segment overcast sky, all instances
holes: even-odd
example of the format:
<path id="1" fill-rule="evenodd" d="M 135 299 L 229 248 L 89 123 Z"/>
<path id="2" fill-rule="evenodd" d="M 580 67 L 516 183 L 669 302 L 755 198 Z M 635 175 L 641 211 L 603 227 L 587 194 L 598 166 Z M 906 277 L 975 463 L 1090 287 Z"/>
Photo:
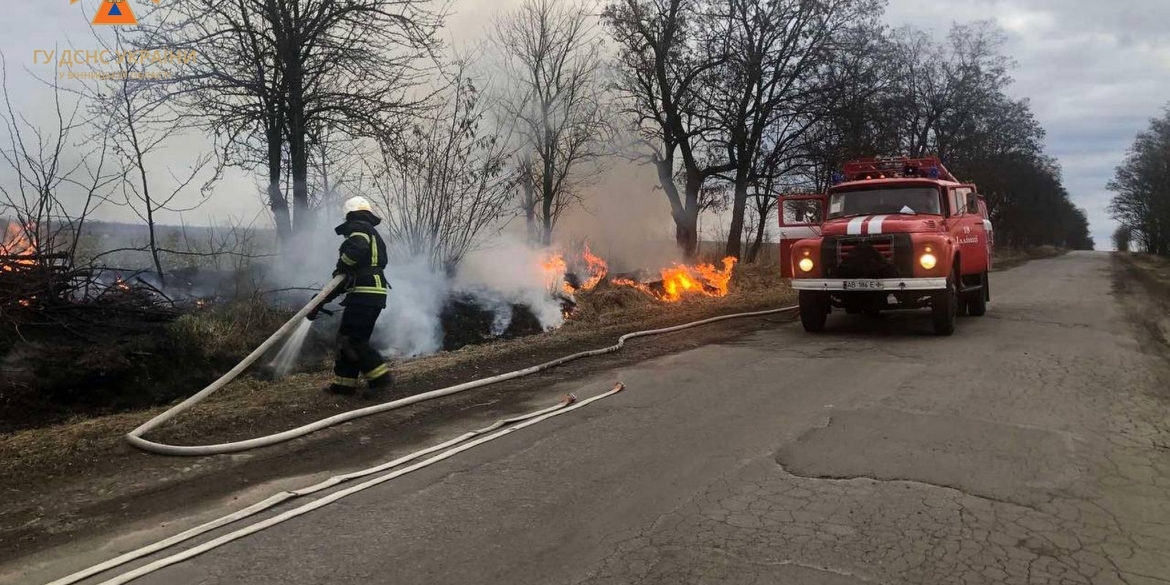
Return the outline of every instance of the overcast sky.
<path id="1" fill-rule="evenodd" d="M 1170 0 L 890 0 L 886 20 L 893 26 L 910 24 L 943 34 L 951 23 L 993 18 L 1008 34 L 1007 53 L 1018 62 L 1012 93 L 1031 99 L 1034 112 L 1047 131 L 1047 149 L 1063 166 L 1065 183 L 1078 205 L 1087 209 L 1098 248 L 1107 249 L 1113 225 L 1106 210 L 1110 196 L 1105 187 L 1135 137 L 1170 101 Z M 33 51 L 71 43 L 82 49 L 93 45 L 87 26 L 99 0 L 83 0 L 72 7 L 67 0 L 41 0 L 14 4 L 0 23 L 0 46 L 8 65 L 8 83 L 17 107 L 35 109 L 45 103 L 46 93 L 23 68 L 50 76 L 52 67 L 33 65 Z M 254 215 L 263 211 L 254 180 L 238 174 L 227 177 L 209 203 L 187 220 L 202 223 L 207 216 Z M 493 14 L 519 4 L 520 0 L 454 0 L 454 14 L 445 35 L 457 45 L 476 40 Z M 170 163 L 181 167 L 192 155 L 182 147 L 170 149 Z M 133 6 L 146 8 L 145 0 L 131 0 Z M 112 208 L 107 214 L 129 220 Z M 648 190 L 646 197 L 663 197 Z"/>

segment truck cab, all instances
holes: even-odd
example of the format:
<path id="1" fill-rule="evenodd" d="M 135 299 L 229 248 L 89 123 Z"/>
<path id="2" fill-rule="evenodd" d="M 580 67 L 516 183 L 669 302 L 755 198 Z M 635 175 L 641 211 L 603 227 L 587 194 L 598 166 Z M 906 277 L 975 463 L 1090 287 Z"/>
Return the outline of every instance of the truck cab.
<path id="1" fill-rule="evenodd" d="M 935 334 L 952 335 L 959 313 L 982 317 L 990 300 L 989 273 L 991 265 L 992 228 L 985 201 L 974 185 L 960 182 L 934 157 L 915 159 L 902 157 L 865 159 L 848 163 L 834 178 L 834 185 L 825 193 L 780 196 L 780 240 L 782 271 L 798 292 L 802 324 L 808 332 L 821 332 L 833 307 L 851 314 L 875 314 L 885 310 L 930 309 Z"/>

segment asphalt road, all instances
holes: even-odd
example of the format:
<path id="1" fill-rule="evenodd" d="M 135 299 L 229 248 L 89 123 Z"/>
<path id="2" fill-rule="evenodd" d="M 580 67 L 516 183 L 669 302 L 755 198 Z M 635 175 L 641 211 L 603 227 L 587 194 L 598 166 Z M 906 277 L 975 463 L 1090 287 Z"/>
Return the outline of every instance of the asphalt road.
<path id="1" fill-rule="evenodd" d="M 268 584 L 696 583 L 833 585 L 922 583 L 1170 584 L 1170 361 L 1149 333 L 1140 296 L 1115 282 L 1108 255 L 1085 253 L 1036 262 L 993 276 L 993 302 L 986 318 L 962 318 L 955 337 L 933 337 L 927 313 L 894 314 L 877 319 L 833 314 L 827 334 L 807 335 L 796 325 L 781 325 L 726 345 L 709 346 L 611 371 L 550 389 L 592 396 L 623 380 L 629 391 L 499 440 L 143 579 L 139 583 Z"/>

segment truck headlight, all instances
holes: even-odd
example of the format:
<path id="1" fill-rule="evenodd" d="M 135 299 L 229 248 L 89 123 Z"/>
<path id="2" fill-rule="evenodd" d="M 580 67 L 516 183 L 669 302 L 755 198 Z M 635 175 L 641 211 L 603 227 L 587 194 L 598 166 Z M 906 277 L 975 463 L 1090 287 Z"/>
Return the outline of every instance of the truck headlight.
<path id="1" fill-rule="evenodd" d="M 921 256 L 919 260 L 920 264 L 924 269 L 929 270 L 933 269 L 937 264 L 937 258 L 931 253 L 926 253 Z"/>
<path id="2" fill-rule="evenodd" d="M 811 272 L 814 268 L 814 262 L 810 257 L 805 257 L 800 260 L 798 264 L 800 270 L 806 273 Z"/>

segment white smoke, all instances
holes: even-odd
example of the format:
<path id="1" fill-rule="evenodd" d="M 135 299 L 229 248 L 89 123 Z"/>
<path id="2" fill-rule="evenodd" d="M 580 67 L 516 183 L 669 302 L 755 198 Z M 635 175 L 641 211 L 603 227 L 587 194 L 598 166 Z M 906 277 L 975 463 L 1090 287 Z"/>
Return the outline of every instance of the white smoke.
<path id="1" fill-rule="evenodd" d="M 541 267 L 548 253 L 507 236 L 500 236 L 466 257 L 459 267 L 453 279 L 434 269 L 427 258 L 394 259 L 387 269 L 387 278 L 392 287 L 385 310 L 379 320 L 376 332 L 376 340 L 381 351 L 392 356 L 420 356 L 440 351 L 443 344 L 442 312 L 447 302 L 457 296 L 473 298 L 476 304 L 494 315 L 491 334 L 499 336 L 511 326 L 514 305 L 526 305 L 546 330 L 557 328 L 564 323 L 560 302 L 551 297 L 547 273 Z M 558 280 L 564 275 L 555 275 Z"/>
<path id="2" fill-rule="evenodd" d="M 550 284 L 559 289 L 563 275 L 554 275 L 555 283 L 546 282 L 548 276 L 542 266 L 549 256 L 548 252 L 531 246 L 511 236 L 498 236 L 464 258 L 453 278 L 434 268 L 427 257 L 403 257 L 392 240 L 387 240 L 389 264 L 385 272 L 391 288 L 385 309 L 378 320 L 373 340 L 379 350 L 389 357 L 408 357 L 432 354 L 442 349 L 444 335 L 441 318 L 445 305 L 456 296 L 469 297 L 479 306 L 493 314 L 492 335 L 499 335 L 508 329 L 513 317 L 513 304 L 528 306 L 546 331 L 560 326 L 564 323 L 560 302 L 552 297 Z M 279 287 L 317 288 L 329 279 L 336 263 L 341 239 L 330 226 L 322 226 L 303 237 L 285 252 L 289 255 L 270 275 Z M 319 322 L 321 327 L 334 327 L 341 321 L 339 316 Z"/>
<path id="3" fill-rule="evenodd" d="M 386 308 L 379 319 L 375 335 L 384 353 L 394 356 L 415 356 L 433 353 L 441 348 L 443 335 L 439 317 L 450 291 L 450 282 L 446 276 L 433 270 L 428 260 L 423 257 L 403 260 L 395 260 L 386 268 L 386 275 L 391 287 Z"/>
<path id="4" fill-rule="evenodd" d="M 534 248 L 523 242 L 507 236 L 500 236 L 487 245 L 468 255 L 461 265 L 456 278 L 457 289 L 473 292 L 477 289 L 485 289 L 492 292 L 496 300 L 528 306 L 546 331 L 559 327 L 565 322 L 560 302 L 552 297 L 550 287 L 559 287 L 563 274 L 557 275 L 556 282 L 551 283 L 546 280 L 549 276 L 542 267 L 548 256 L 547 251 Z"/>

